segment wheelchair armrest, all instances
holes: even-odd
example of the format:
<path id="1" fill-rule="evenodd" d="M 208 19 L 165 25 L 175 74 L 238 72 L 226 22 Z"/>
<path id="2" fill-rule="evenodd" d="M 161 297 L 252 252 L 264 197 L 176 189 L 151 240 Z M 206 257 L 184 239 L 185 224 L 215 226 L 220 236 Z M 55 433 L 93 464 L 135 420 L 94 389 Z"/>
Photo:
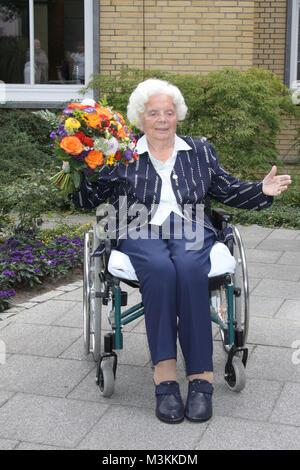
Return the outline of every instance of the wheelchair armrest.
<path id="1" fill-rule="evenodd" d="M 225 210 L 221 208 L 213 208 L 211 212 L 211 219 L 214 226 L 218 229 L 222 229 L 226 227 L 231 221 L 233 217 L 232 215 Z"/>

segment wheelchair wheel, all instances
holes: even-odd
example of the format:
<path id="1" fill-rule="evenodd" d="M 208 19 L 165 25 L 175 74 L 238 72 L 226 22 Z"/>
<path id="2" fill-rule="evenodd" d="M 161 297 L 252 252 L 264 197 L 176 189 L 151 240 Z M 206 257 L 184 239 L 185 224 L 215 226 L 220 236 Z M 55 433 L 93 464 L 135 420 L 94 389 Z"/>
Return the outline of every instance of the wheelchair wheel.
<path id="1" fill-rule="evenodd" d="M 232 280 L 235 292 L 234 299 L 234 313 L 235 331 L 239 333 L 239 338 L 242 339 L 242 344 L 239 344 L 240 348 L 244 346 L 247 340 L 249 325 L 249 290 L 248 277 L 245 252 L 241 237 L 238 229 L 234 226 L 232 226 L 233 234 L 233 255 L 236 261 L 236 266 L 234 274 L 232 276 Z M 225 324 L 227 324 L 228 318 L 228 312 L 227 308 L 228 304 L 228 295 L 226 287 L 222 286 L 219 290 L 218 295 L 220 304 L 219 308 L 222 319 Z M 232 345 L 228 345 L 228 340 L 223 329 L 220 327 L 220 334 L 225 351 L 228 353 Z"/>
<path id="2" fill-rule="evenodd" d="M 113 394 L 114 390 L 114 386 L 115 378 L 112 365 L 111 364 L 109 360 L 102 360 L 101 365 L 99 369 L 99 374 L 98 381 L 101 394 L 105 397 L 109 397 Z"/>
<path id="3" fill-rule="evenodd" d="M 246 381 L 246 376 L 244 364 L 240 358 L 236 356 L 235 355 L 232 359 L 231 365 L 226 375 L 226 383 L 230 390 L 232 391 L 239 392 L 245 387 Z"/>
<path id="4" fill-rule="evenodd" d="M 92 229 L 85 234 L 84 243 L 84 262 L 83 285 L 83 327 L 84 349 L 86 354 L 92 353 L 95 361 L 98 361 L 101 350 L 101 324 L 102 300 L 100 297 L 96 297 L 96 292 L 102 292 L 103 288 L 99 275 L 101 267 L 101 259 L 98 257 L 91 257 L 96 248 L 97 240 Z"/>
<path id="5" fill-rule="evenodd" d="M 245 252 L 240 233 L 237 227 L 233 226 L 234 243 L 233 248 L 233 256 L 235 257 L 237 265 L 233 276 L 235 289 L 240 287 L 241 291 L 239 296 L 235 296 L 235 313 L 236 329 L 243 332 L 243 344 L 240 346 L 244 346 L 247 341 L 249 326 L 249 287 L 248 276 Z"/>

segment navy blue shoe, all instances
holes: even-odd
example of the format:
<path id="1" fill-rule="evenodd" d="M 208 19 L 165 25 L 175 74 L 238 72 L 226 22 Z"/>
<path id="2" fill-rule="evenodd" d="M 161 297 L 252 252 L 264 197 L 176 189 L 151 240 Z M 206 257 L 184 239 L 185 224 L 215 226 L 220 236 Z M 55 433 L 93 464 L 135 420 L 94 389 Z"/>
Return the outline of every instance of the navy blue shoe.
<path id="1" fill-rule="evenodd" d="M 212 384 L 205 380 L 199 379 L 195 379 L 189 382 L 188 394 L 185 409 L 185 417 L 189 420 L 195 422 L 201 422 L 206 421 L 210 419 L 212 415 L 212 400 L 213 388 Z"/>
<path id="2" fill-rule="evenodd" d="M 183 421 L 184 417 L 184 406 L 180 392 L 179 386 L 178 382 L 174 381 L 165 381 L 157 385 L 155 390 L 156 400 L 156 416 L 162 421 L 169 423 L 179 423 Z"/>

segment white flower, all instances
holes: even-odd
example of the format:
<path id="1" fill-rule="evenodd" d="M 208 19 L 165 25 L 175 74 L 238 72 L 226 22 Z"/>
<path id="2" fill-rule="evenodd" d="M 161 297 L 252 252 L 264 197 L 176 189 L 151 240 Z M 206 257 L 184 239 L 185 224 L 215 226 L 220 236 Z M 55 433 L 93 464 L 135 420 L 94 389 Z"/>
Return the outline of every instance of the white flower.
<path id="1" fill-rule="evenodd" d="M 80 103 L 85 106 L 90 106 L 95 107 L 96 102 L 94 102 L 96 101 L 90 98 L 87 98 L 85 99 Z"/>
<path id="2" fill-rule="evenodd" d="M 109 139 L 108 142 L 110 146 L 110 150 L 108 154 L 108 155 L 113 154 L 115 154 L 119 148 L 119 144 L 118 140 L 114 137 L 113 137 Z"/>

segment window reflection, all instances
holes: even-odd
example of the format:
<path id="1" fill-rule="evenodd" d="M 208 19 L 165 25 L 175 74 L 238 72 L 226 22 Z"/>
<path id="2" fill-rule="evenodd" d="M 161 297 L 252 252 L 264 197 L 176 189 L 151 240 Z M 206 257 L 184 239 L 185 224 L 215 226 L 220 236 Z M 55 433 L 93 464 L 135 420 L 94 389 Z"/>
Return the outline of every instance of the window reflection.
<path id="1" fill-rule="evenodd" d="M 0 3 L 0 80 L 6 83 L 30 83 L 31 58 L 30 51 L 30 30 L 34 27 L 34 75 L 33 79 L 35 84 L 74 84 L 84 83 L 85 69 L 84 44 L 84 0 L 34 0 L 34 25 L 29 25 L 29 0 L 8 1 Z"/>
<path id="2" fill-rule="evenodd" d="M 34 18 L 35 16 L 35 37 L 39 39 L 41 44 L 41 49 L 43 49 L 48 59 L 48 83 L 54 84 L 59 83 L 71 84 L 78 83 L 84 83 L 84 0 L 45 0 L 43 1 L 35 1 Z"/>
<path id="3" fill-rule="evenodd" d="M 12 2 L 4 2 L 0 7 L 0 80 L 6 83 L 24 83 L 24 69 L 27 58 L 27 51 L 29 47 L 29 5 L 27 0 L 24 1 Z"/>

